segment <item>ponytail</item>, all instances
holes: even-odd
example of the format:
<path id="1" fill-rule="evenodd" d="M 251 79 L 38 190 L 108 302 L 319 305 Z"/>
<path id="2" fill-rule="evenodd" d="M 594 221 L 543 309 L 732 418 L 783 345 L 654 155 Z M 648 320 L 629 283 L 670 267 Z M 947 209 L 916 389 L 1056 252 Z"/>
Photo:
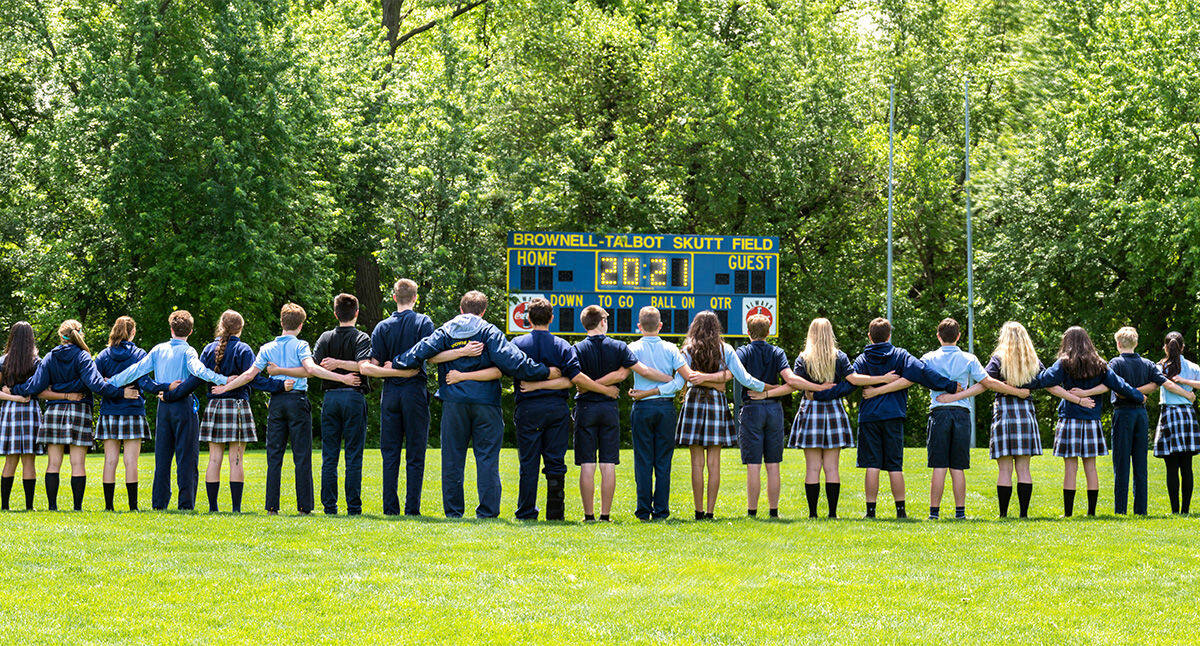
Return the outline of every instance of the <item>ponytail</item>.
<path id="1" fill-rule="evenodd" d="M 1173 378 L 1181 373 L 1182 367 L 1182 353 L 1184 349 L 1184 342 L 1182 334 L 1175 331 L 1173 331 L 1167 334 L 1164 347 L 1166 356 L 1161 364 L 1168 379 Z"/>
<path id="2" fill-rule="evenodd" d="M 111 329 L 108 344 L 109 347 L 114 347 L 122 342 L 132 340 L 136 331 L 136 323 L 130 316 L 120 316 L 114 323 Z"/>
<path id="3" fill-rule="evenodd" d="M 90 355 L 90 350 L 84 340 L 81 332 L 82 326 L 80 322 L 76 320 L 71 319 L 63 322 L 58 329 L 58 334 L 62 343 L 75 345 Z"/>
<path id="4" fill-rule="evenodd" d="M 241 315 L 237 312 L 233 310 L 226 310 L 222 314 L 214 334 L 218 344 L 215 354 L 214 370 L 221 373 L 221 366 L 227 347 L 228 342 L 230 337 L 240 333 L 244 326 L 244 321 Z"/>

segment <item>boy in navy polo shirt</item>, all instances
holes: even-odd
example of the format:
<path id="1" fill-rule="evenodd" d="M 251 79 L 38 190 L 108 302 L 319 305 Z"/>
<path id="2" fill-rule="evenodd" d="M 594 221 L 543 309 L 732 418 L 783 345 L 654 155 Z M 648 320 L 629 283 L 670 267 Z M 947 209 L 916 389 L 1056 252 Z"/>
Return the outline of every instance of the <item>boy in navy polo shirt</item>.
<path id="1" fill-rule="evenodd" d="M 761 467 L 765 462 L 768 478 L 769 517 L 777 518 L 780 492 L 780 464 L 783 457 L 785 424 L 782 405 L 779 397 L 762 398 L 747 398 L 739 412 L 738 437 L 742 463 L 747 467 L 747 514 L 756 517 L 761 488 Z M 747 332 L 752 342 L 737 348 L 737 356 L 748 373 L 770 387 L 779 385 L 781 375 L 790 374 L 791 370 L 786 354 L 782 349 L 764 341 L 770 332 L 770 319 L 762 315 L 753 315 L 747 321 Z"/>
<path id="2" fill-rule="evenodd" d="M 266 431 L 267 471 L 265 509 L 271 515 L 277 514 L 280 506 L 280 486 L 283 456 L 290 438 L 295 474 L 295 486 L 298 512 L 303 515 L 311 513 L 314 503 L 311 463 L 312 447 L 311 409 L 307 394 L 307 377 L 314 376 L 352 386 L 360 385 L 358 374 L 337 374 L 316 365 L 307 342 L 297 339 L 306 319 L 306 310 L 294 303 L 287 303 L 281 308 L 280 319 L 282 335 L 261 347 L 253 365 L 240 375 L 213 389 L 213 394 L 219 395 L 249 383 L 265 368 L 274 379 L 294 378 L 293 390 L 273 393 L 268 406 L 268 419 Z"/>

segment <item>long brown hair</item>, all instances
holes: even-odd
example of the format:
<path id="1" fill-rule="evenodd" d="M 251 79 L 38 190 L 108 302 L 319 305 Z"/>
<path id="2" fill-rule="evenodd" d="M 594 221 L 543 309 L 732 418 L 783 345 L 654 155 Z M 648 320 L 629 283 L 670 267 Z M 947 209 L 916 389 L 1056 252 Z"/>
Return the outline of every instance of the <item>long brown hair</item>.
<path id="1" fill-rule="evenodd" d="M 108 347 L 114 347 L 122 342 L 131 340 L 134 336 L 136 332 L 136 322 L 129 316 L 121 316 L 116 319 L 111 329 L 108 342 Z"/>
<path id="2" fill-rule="evenodd" d="M 214 333 L 215 338 L 219 341 L 215 354 L 215 358 L 214 369 L 220 373 L 222 363 L 230 336 L 239 335 L 244 326 L 244 319 L 239 313 L 233 310 L 226 310 L 222 314 L 218 324 Z"/>
<path id="3" fill-rule="evenodd" d="M 82 333 L 82 325 L 79 321 L 72 319 L 68 319 L 61 324 L 58 330 L 58 334 L 60 339 L 63 344 L 71 344 L 75 345 L 90 355 L 90 350 L 83 338 Z"/>
<path id="4" fill-rule="evenodd" d="M 1160 364 L 1168 379 L 1173 378 L 1181 373 L 1182 367 L 1182 353 L 1184 349 L 1184 340 L 1182 334 L 1176 331 L 1172 331 L 1167 334 L 1164 345 L 1166 355 Z"/>
<path id="5" fill-rule="evenodd" d="M 37 355 L 34 331 L 31 325 L 24 321 L 18 321 L 11 326 L 8 338 L 4 349 L 5 359 L 0 376 L 0 383 L 11 388 L 23 382 L 33 374 Z"/>
<path id="6" fill-rule="evenodd" d="M 1086 379 L 1096 377 L 1108 371 L 1108 365 L 1099 354 L 1090 337 L 1084 328 L 1077 326 L 1071 326 L 1063 335 L 1058 358 L 1069 376 L 1075 379 Z"/>
<path id="7" fill-rule="evenodd" d="M 706 310 L 697 314 L 691 321 L 683 349 L 692 358 L 692 367 L 701 372 L 714 372 L 723 369 L 724 345 L 720 321 L 716 314 L 710 310 Z"/>

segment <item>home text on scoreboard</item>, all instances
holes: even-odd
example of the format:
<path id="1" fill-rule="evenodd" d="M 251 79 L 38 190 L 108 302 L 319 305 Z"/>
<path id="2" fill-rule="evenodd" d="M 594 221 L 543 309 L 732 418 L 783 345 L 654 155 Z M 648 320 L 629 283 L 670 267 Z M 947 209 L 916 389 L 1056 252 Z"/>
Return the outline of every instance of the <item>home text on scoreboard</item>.
<path id="1" fill-rule="evenodd" d="M 748 316 L 761 313 L 771 320 L 770 336 L 778 334 L 778 239 L 773 237 L 723 236 L 674 234 L 617 234 L 545 232 L 509 232 L 507 250 L 508 300 L 507 331 L 514 335 L 532 329 L 525 316 L 525 303 L 538 296 L 549 299 L 556 313 L 549 329 L 556 334 L 585 335 L 579 316 L 585 307 L 597 303 L 609 313 L 609 334 L 637 334 L 637 314 L 644 305 L 658 307 L 663 317 L 662 335 L 683 335 L 695 313 L 710 309 L 718 315 L 728 336 L 745 336 Z"/>

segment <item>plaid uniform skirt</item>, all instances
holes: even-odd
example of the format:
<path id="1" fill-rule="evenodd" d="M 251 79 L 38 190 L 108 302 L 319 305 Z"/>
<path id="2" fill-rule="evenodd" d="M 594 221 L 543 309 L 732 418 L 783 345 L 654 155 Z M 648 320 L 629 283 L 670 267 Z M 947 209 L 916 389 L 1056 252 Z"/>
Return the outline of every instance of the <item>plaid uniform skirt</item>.
<path id="1" fill-rule="evenodd" d="M 1197 421 L 1194 409 L 1189 405 L 1169 405 L 1161 407 L 1154 445 L 1154 455 L 1159 458 L 1174 454 L 1193 455 L 1200 452 L 1200 425 Z"/>
<path id="2" fill-rule="evenodd" d="M 35 440 L 42 418 L 41 410 L 36 399 L 23 403 L 4 400 L 0 402 L 0 455 L 16 455 L 33 454 L 35 450 Z"/>
<path id="3" fill-rule="evenodd" d="M 107 440 L 144 440 L 152 438 L 145 415 L 105 415 L 101 414 L 96 426 L 96 439 L 100 441 Z"/>
<path id="4" fill-rule="evenodd" d="M 676 443 L 682 446 L 737 446 L 737 441 L 732 414 L 725 394 L 707 387 L 693 387 L 688 389 L 676 424 Z"/>
<path id="5" fill-rule="evenodd" d="M 1061 457 L 1089 458 L 1107 455 L 1109 453 L 1105 438 L 1102 424 L 1100 420 L 1087 420 L 1067 418 L 1059 418 L 1056 427 L 1054 451 L 1054 456 Z"/>
<path id="6" fill-rule="evenodd" d="M 1043 453 L 1041 439 L 1033 401 L 1004 395 L 997 395 L 994 401 L 989 447 L 991 459 L 997 459 L 1001 457 L 1041 455 Z"/>
<path id="7" fill-rule="evenodd" d="M 256 430 L 249 402 L 241 398 L 229 398 L 225 399 L 210 399 L 206 406 L 204 416 L 200 427 L 199 438 L 200 442 L 225 443 L 242 442 L 251 443 L 257 441 Z"/>
<path id="8" fill-rule="evenodd" d="M 791 427 L 789 443 L 790 448 L 807 449 L 834 449 L 855 447 L 853 429 L 841 399 L 829 401 L 819 401 L 803 399 L 800 404 Z"/>
<path id="9" fill-rule="evenodd" d="M 85 402 L 69 402 L 67 403 L 47 406 L 37 437 L 37 443 L 45 445 L 58 444 L 91 447 L 93 443 L 93 419 L 90 405 Z"/>

